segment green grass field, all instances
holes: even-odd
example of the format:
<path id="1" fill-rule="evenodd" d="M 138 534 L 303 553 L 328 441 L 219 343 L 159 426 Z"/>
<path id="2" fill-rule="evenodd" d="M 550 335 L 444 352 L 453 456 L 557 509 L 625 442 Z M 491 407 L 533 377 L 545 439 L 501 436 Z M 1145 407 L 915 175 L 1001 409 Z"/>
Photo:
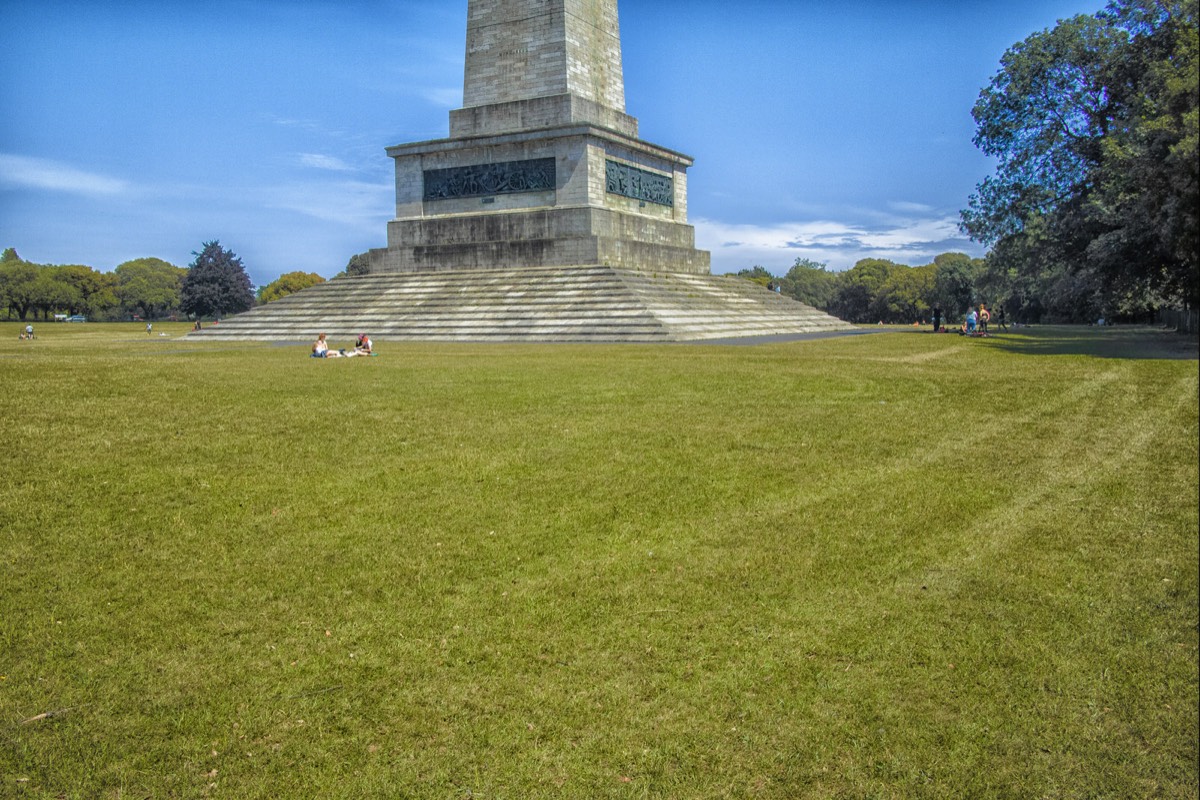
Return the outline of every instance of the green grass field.
<path id="1" fill-rule="evenodd" d="M 0 324 L 0 798 L 10 798 L 992 798 L 1197 798 L 1198 787 L 1198 374 L 1195 342 L 1148 329 L 1035 328 L 985 341 L 907 332 L 764 346 L 507 346 L 377 343 L 379 358 L 317 362 L 305 347 L 181 342 L 186 326 L 87 325 L 37 325 L 39 340 L 17 342 L 17 324 Z"/>

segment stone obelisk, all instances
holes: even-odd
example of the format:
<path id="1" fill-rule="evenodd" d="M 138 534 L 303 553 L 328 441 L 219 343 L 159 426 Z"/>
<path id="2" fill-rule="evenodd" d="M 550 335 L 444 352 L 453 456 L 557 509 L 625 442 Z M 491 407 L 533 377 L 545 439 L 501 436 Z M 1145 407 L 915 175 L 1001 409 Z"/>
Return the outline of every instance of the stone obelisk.
<path id="1" fill-rule="evenodd" d="M 693 164 L 691 157 L 638 139 L 638 121 L 626 113 L 617 0 L 469 0 L 463 107 L 450 112 L 450 137 L 387 148 L 396 170 L 396 217 L 388 224 L 388 247 L 370 252 L 372 273 L 599 265 L 653 272 L 710 273 L 709 253 L 695 249 L 694 229 L 687 223 L 687 168 Z"/>

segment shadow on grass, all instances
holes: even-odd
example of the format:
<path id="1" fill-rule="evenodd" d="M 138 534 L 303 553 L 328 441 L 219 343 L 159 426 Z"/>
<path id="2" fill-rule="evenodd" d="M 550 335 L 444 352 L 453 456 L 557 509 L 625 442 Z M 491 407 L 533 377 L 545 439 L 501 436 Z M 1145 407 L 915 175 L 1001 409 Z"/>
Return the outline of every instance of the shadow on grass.
<path id="1" fill-rule="evenodd" d="M 1196 360 L 1200 349 L 1197 338 L 1161 328 L 1141 326 L 1098 327 L 1088 326 L 1036 326 L 1020 328 L 989 337 L 987 343 L 1002 350 L 1029 355 L 1083 355 L 1101 358 L 1139 359 Z"/>

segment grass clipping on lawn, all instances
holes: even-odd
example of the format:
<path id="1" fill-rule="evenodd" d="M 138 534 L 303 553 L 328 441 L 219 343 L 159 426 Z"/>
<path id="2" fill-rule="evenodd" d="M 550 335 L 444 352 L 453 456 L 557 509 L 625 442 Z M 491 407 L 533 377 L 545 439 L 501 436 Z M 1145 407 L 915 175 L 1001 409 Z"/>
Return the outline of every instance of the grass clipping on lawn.
<path id="1" fill-rule="evenodd" d="M 1144 330 L 1033 329 L 987 340 L 902 333 L 764 346 L 493 346 L 380 343 L 381 357 L 340 363 L 307 359 L 308 347 L 180 342 L 185 326 L 85 326 L 39 326 L 39 340 L 17 342 L 17 326 L 0 326 L 0 477 L 0 797 L 796 798 L 801 797 L 1195 797 L 1197 792 L 1197 361 L 1168 334 Z"/>

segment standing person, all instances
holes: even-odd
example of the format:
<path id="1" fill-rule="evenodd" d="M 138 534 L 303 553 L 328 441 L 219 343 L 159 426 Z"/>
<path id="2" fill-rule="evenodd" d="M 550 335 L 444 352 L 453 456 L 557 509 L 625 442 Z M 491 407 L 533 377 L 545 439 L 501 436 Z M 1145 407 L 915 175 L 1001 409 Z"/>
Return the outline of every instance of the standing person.
<path id="1" fill-rule="evenodd" d="M 979 327 L 982 334 L 986 335 L 988 331 L 988 324 L 990 320 L 990 314 L 983 303 L 980 304 L 979 319 Z"/>
<path id="2" fill-rule="evenodd" d="M 33 328 L 31 324 L 28 324 L 25 329 L 25 338 L 31 340 L 34 338 L 34 333 Z"/>
<path id="3" fill-rule="evenodd" d="M 147 322 L 146 327 L 146 329 L 147 335 L 151 335 L 152 331 L 152 322 Z"/>
<path id="4" fill-rule="evenodd" d="M 937 305 L 933 310 L 933 324 L 934 332 L 937 333 L 941 330 L 942 309 Z"/>
<path id="5" fill-rule="evenodd" d="M 1002 305 L 997 312 L 997 319 L 998 329 L 1006 332 L 1008 331 L 1006 323 L 1005 312 Z"/>
<path id="6" fill-rule="evenodd" d="M 969 309 L 966 322 L 967 324 L 967 333 L 973 336 L 976 330 L 977 320 L 976 312 L 973 307 Z"/>

